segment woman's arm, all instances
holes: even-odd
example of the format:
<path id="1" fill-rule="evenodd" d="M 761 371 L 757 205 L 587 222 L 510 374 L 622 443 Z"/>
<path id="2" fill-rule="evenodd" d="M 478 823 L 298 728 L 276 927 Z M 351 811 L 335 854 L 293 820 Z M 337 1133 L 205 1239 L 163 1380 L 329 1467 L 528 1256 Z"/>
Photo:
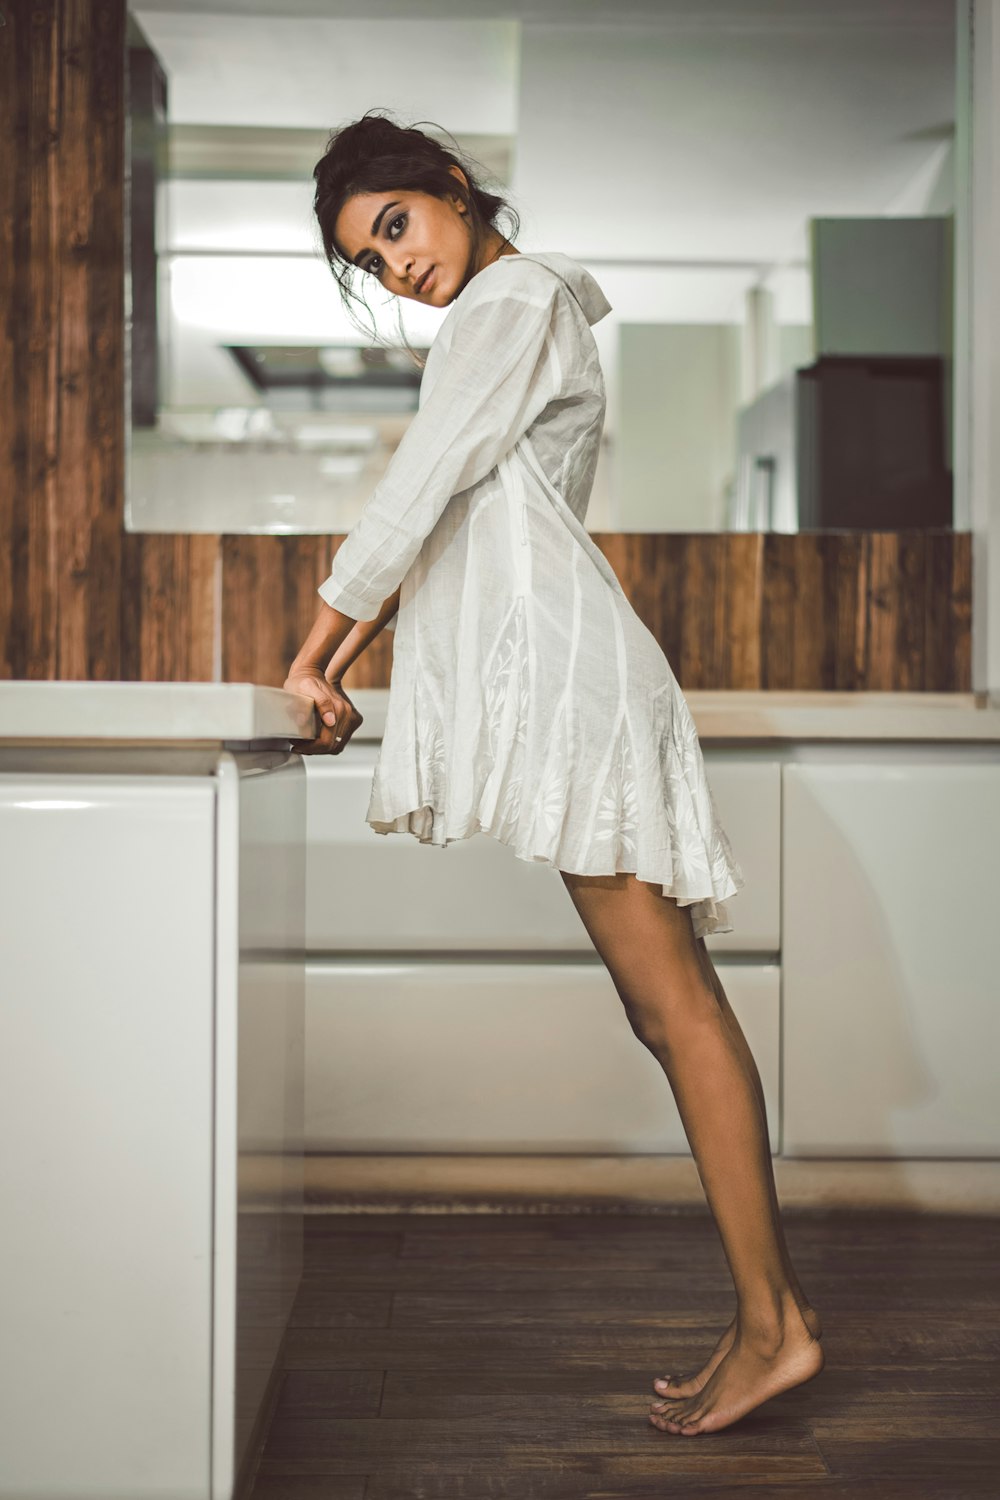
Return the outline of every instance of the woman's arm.
<path id="1" fill-rule="evenodd" d="M 283 688 L 312 698 L 321 716 L 321 731 L 310 744 L 297 747 L 302 754 L 340 754 L 364 719 L 342 687 L 342 674 L 395 614 L 399 606 L 398 588 L 384 603 L 377 617 L 370 621 L 357 621 L 324 603 L 310 632 L 289 669 Z M 333 653 L 324 672 L 322 663 Z"/>
<path id="2" fill-rule="evenodd" d="M 403 580 L 452 496 L 472 486 L 497 465 L 560 390 L 561 370 L 551 351 L 551 332 L 560 302 L 572 296 L 560 279 L 529 261 L 521 265 L 511 256 L 502 270 L 492 270 L 491 297 L 480 294 L 462 310 L 441 370 L 413 417 L 383 475 L 333 559 L 331 575 L 317 589 L 322 600 L 360 622 L 369 622 Z"/>
<path id="3" fill-rule="evenodd" d="M 335 651 L 325 670 L 326 679 L 333 684 L 340 685 L 345 672 L 372 642 L 398 610 L 400 599 L 400 587 L 385 601 L 376 619 L 369 621 L 356 621 L 352 629 Z"/>

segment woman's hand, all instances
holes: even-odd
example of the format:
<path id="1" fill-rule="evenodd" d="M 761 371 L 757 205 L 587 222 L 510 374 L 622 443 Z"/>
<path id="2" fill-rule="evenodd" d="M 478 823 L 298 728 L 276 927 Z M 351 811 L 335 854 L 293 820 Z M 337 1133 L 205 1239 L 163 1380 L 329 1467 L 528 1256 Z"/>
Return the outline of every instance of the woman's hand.
<path id="1" fill-rule="evenodd" d="M 319 668 L 293 670 L 282 685 L 284 690 L 313 698 L 324 726 L 314 740 L 306 743 L 297 742 L 294 749 L 301 754 L 340 754 L 354 732 L 363 723 L 363 717 L 348 697 L 338 679 L 328 680 Z"/>

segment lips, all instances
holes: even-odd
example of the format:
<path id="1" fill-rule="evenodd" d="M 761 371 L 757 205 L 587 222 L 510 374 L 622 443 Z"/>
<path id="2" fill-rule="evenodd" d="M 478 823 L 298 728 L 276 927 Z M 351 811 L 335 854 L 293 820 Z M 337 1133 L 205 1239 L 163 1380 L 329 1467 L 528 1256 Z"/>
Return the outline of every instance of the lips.
<path id="1" fill-rule="evenodd" d="M 429 280 L 434 270 L 433 265 L 421 276 L 415 285 L 416 292 L 420 293 L 424 289 L 425 283 Z"/>

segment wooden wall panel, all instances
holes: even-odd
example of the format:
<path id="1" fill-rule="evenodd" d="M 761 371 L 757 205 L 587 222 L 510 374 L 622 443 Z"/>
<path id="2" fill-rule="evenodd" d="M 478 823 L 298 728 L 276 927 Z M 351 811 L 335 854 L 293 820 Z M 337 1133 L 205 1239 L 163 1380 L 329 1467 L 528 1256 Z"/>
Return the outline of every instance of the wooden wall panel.
<path id="1" fill-rule="evenodd" d="M 971 658 L 972 640 L 972 550 L 970 533 L 946 533 L 929 538 L 925 567 L 924 653 L 925 665 L 925 689 L 929 691 L 970 691 L 972 676 Z"/>
<path id="2" fill-rule="evenodd" d="M 661 645 L 684 689 L 728 689 L 970 691 L 970 535 L 947 532 L 844 533 L 593 534 L 639 615 Z M 280 685 L 321 604 L 316 591 L 343 537 L 224 537 L 222 678 Z M 391 633 L 384 631 L 345 676 L 346 687 L 388 687 L 391 665 Z"/>
<path id="3" fill-rule="evenodd" d="M 222 539 L 222 610 L 224 625 L 222 637 L 222 678 L 226 681 L 248 681 L 279 687 L 323 604 L 315 589 L 329 575 L 331 560 L 344 536 L 228 536 Z M 388 686 L 392 656 L 392 632 L 384 629 L 344 678 L 347 687 Z"/>
<path id="4" fill-rule="evenodd" d="M 317 590 L 343 537 L 131 535 L 124 531 L 123 149 L 125 0 L 3 0 L 0 55 L 0 303 L 4 337 L 0 355 L 0 677 L 250 681 L 278 686 L 319 610 Z M 971 537 L 967 534 L 916 531 L 900 533 L 595 535 L 640 616 L 660 642 L 684 688 L 970 691 L 971 664 Z M 392 634 L 385 631 L 346 676 L 349 686 L 387 686 L 391 670 Z"/>
<path id="5" fill-rule="evenodd" d="M 220 538 L 212 535 L 124 533 L 120 613 L 122 627 L 121 676 L 123 680 L 170 681 L 216 681 L 221 647 L 217 625 L 220 620 L 221 564 Z"/>
<path id="6" fill-rule="evenodd" d="M 119 0 L 6 0 L 0 38 L 0 300 L 4 321 L 0 487 L 4 572 L 0 597 L 0 672 L 7 676 L 54 678 L 114 678 L 120 670 L 120 570 L 123 476 L 123 70 L 124 4 Z"/>

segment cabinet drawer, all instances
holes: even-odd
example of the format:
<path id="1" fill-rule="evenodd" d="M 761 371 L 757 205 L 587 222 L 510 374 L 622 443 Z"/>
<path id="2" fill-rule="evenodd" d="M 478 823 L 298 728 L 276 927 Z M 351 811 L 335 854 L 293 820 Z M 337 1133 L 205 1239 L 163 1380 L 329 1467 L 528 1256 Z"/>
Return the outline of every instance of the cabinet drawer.
<path id="1" fill-rule="evenodd" d="M 596 962 L 484 963 L 391 960 L 384 962 L 308 961 L 306 1003 L 305 1152 L 688 1153 L 688 1145 L 667 1079 L 650 1052 L 635 1037 L 606 969 Z M 766 1094 L 772 1151 L 779 1150 L 778 1083 L 780 986 L 778 966 L 719 964 L 721 979 L 755 1056 Z"/>
<path id="2" fill-rule="evenodd" d="M 997 999 L 996 905 L 1000 881 L 1000 764 L 975 763 L 971 752 L 920 751 L 871 752 L 855 763 L 834 761 L 786 766 L 784 837 L 785 881 L 784 1021 L 786 1149 L 796 1156 L 905 1157 L 996 1157 L 1000 1151 L 1000 1105 L 995 1066 L 1000 1046 Z"/>
<path id="3" fill-rule="evenodd" d="M 517 858 L 512 849 L 483 834 L 442 846 L 423 845 L 410 833 L 377 834 L 365 823 L 378 744 L 360 741 L 339 758 L 306 758 L 308 795 L 307 946 L 312 951 L 418 950 L 591 951 L 591 944 L 557 870 Z M 748 882 L 729 907 L 735 931 L 707 939 L 710 947 L 722 951 L 777 952 L 779 945 L 780 763 L 707 750 L 704 758 L 722 821 Z"/>

